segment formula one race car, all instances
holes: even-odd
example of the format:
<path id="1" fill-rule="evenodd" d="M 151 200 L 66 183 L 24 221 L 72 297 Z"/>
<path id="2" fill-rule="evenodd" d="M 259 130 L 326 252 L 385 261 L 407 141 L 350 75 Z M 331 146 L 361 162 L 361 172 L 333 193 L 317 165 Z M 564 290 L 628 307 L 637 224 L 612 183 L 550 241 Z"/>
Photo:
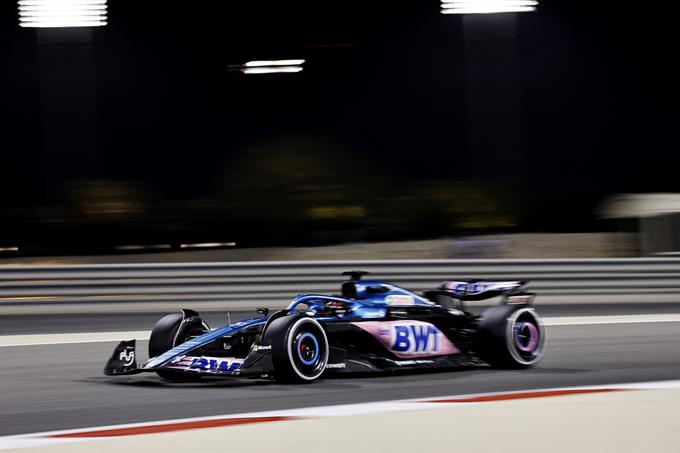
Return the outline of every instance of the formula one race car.
<path id="1" fill-rule="evenodd" d="M 153 371 L 167 380 L 192 381 L 204 376 L 232 376 L 273 378 L 281 382 L 296 383 L 311 382 L 323 376 L 338 373 L 356 373 L 487 365 L 504 368 L 523 368 L 536 364 L 544 354 L 545 334 L 541 320 L 531 305 L 534 295 L 525 291 L 526 281 L 451 281 L 421 296 L 386 282 L 361 280 L 367 271 L 344 272 L 351 279 L 341 284 L 341 296 L 311 294 L 298 296 L 287 308 L 269 315 L 268 309 L 257 309 L 262 316 L 210 329 L 195 311 L 184 309 L 161 319 L 154 328 L 149 339 L 149 360 L 138 368 L 135 359 L 135 340 L 120 342 L 104 370 L 106 375 L 126 375 Z M 478 316 L 466 310 L 465 301 L 486 299 L 502 296 L 502 304 L 488 308 Z"/>

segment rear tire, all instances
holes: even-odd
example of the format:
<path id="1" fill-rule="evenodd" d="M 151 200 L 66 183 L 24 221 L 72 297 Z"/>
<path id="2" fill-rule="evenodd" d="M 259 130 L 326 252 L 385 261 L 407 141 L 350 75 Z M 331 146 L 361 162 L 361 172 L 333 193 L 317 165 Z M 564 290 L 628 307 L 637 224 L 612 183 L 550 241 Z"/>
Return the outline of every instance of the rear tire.
<path id="1" fill-rule="evenodd" d="M 544 355 L 545 343 L 545 330 L 542 322 L 533 308 L 525 305 L 501 305 L 486 310 L 482 313 L 479 323 L 478 351 L 481 358 L 494 367 L 503 368 L 524 368 L 532 366 L 539 362 Z"/>
<path id="2" fill-rule="evenodd" d="M 199 316 L 193 312 L 187 310 L 180 313 L 172 313 L 160 319 L 153 328 L 149 341 L 149 357 L 156 357 L 164 353 L 178 345 L 186 341 L 188 336 L 195 333 L 194 330 L 207 328 Z M 170 381 L 185 382 L 192 382 L 201 379 L 201 374 L 190 374 L 167 370 L 155 371 L 162 378 Z"/>
<path id="3" fill-rule="evenodd" d="M 281 317 L 273 320 L 264 333 L 263 341 L 269 341 L 272 348 L 272 359 L 275 377 L 278 382 L 299 384 L 313 382 L 321 376 L 325 370 L 329 355 L 329 348 L 327 336 L 322 326 L 313 318 L 302 315 L 291 315 Z"/>

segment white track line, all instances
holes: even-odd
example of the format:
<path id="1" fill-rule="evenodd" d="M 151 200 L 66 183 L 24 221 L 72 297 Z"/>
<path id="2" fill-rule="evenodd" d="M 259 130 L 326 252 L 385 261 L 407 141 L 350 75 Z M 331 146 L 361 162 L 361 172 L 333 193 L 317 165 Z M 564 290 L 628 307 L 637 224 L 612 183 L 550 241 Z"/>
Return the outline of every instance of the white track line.
<path id="1" fill-rule="evenodd" d="M 121 331 L 119 332 L 69 333 L 25 335 L 12 335 L 0 336 L 0 347 L 16 347 L 73 344 L 83 343 L 116 342 L 123 340 L 138 339 L 148 339 L 151 331 Z M 644 314 L 640 315 L 617 315 L 574 317 L 548 317 L 543 319 L 545 326 L 568 326 L 591 325 L 646 323 L 657 323 L 680 322 L 680 314 Z"/>
<path id="2" fill-rule="evenodd" d="M 598 316 L 576 317 L 553 317 L 543 318 L 545 326 L 591 325 L 612 324 L 647 323 L 680 322 L 680 314 L 641 314 L 639 315 L 614 315 Z"/>
<path id="3" fill-rule="evenodd" d="M 0 336 L 0 347 L 34 346 L 67 344 L 109 342 L 117 342 L 123 340 L 128 340 L 137 338 L 142 339 L 148 339 L 150 335 L 150 331 L 123 331 L 121 332 L 111 332 L 77 333 L 44 334 L 28 335 L 14 335 Z"/>

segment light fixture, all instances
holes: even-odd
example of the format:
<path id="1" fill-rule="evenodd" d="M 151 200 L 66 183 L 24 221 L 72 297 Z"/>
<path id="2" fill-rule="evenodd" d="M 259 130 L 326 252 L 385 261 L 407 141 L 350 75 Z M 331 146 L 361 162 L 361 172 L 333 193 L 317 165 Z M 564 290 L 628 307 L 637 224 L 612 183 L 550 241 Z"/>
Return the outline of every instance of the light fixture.
<path id="1" fill-rule="evenodd" d="M 502 13 L 531 12 L 535 10 L 538 4 L 538 0 L 441 0 L 441 14 L 479 14 Z"/>
<path id="2" fill-rule="evenodd" d="M 303 59 L 292 59 L 290 60 L 274 60 L 252 61 L 248 62 L 243 66 L 250 67 L 257 67 L 280 66 L 301 66 L 306 61 Z"/>
<path id="3" fill-rule="evenodd" d="M 264 60 L 250 61 L 239 67 L 239 70 L 244 74 L 252 75 L 257 74 L 293 73 L 297 73 L 303 70 L 304 59 L 290 59 L 286 60 Z"/>
<path id="4" fill-rule="evenodd" d="M 88 27 L 105 26 L 107 22 L 107 0 L 18 0 L 20 27 L 39 28 Z"/>
<path id="5" fill-rule="evenodd" d="M 244 68 L 240 71 L 244 74 L 264 74 L 287 73 L 297 73 L 302 71 L 304 69 L 301 67 L 260 67 L 256 68 Z"/>

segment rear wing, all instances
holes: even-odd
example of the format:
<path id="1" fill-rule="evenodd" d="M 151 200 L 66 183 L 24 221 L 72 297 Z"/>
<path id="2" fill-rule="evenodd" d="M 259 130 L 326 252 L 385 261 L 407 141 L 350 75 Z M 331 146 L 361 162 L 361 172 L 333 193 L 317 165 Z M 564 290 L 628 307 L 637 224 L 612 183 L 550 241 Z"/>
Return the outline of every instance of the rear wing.
<path id="1" fill-rule="evenodd" d="M 455 298 L 466 301 L 475 301 L 487 299 L 499 296 L 505 296 L 503 303 L 528 304 L 533 300 L 534 294 L 525 292 L 527 281 L 519 281 L 469 280 L 467 281 L 448 281 L 443 283 L 439 288 L 440 291 Z"/>

